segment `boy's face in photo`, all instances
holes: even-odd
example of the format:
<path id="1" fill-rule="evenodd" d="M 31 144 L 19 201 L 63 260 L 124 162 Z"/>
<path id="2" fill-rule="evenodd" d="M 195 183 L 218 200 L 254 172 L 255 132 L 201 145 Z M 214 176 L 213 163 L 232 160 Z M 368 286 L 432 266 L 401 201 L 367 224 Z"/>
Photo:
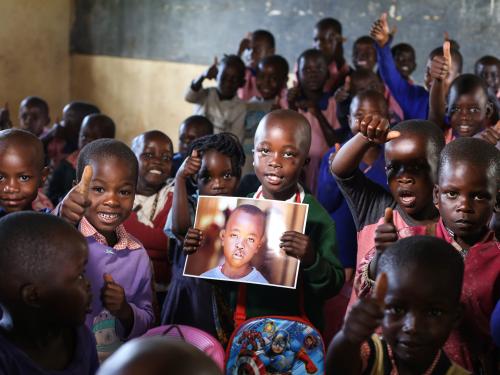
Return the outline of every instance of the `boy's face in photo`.
<path id="1" fill-rule="evenodd" d="M 459 320 L 460 312 L 458 296 L 451 296 L 450 280 L 434 270 L 430 271 L 421 267 L 409 265 L 403 268 L 394 267 L 390 271 L 386 271 L 388 278 L 388 288 L 385 300 L 385 308 L 382 329 L 384 338 L 393 350 L 397 362 L 414 369 L 422 368 L 422 372 L 429 367 L 438 352 L 446 341 L 451 331 Z"/>
<path id="2" fill-rule="evenodd" d="M 328 78 L 328 68 L 325 59 L 321 56 L 312 56 L 310 57 L 302 57 L 299 62 L 298 73 L 298 78 L 301 86 L 305 89 L 311 91 L 317 91 L 322 90 L 325 83 Z"/>
<path id="3" fill-rule="evenodd" d="M 284 119 L 272 117 L 268 119 L 266 124 L 260 124 L 265 126 L 265 130 L 257 136 L 255 138 L 254 162 L 255 172 L 262 185 L 264 196 L 269 199 L 288 199 L 296 191 L 301 171 L 307 160 L 308 154 L 308 150 L 304 150 L 303 143 L 297 130 L 298 125 L 291 119 L 285 117 Z"/>
<path id="4" fill-rule="evenodd" d="M 486 232 L 495 207 L 497 188 L 495 178 L 485 169 L 463 161 L 461 162 L 450 162 L 443 166 L 434 193 L 434 198 L 444 223 L 459 239 L 470 245 L 477 243 Z"/>
<path id="5" fill-rule="evenodd" d="M 31 204 L 38 194 L 38 189 L 43 183 L 47 174 L 47 169 L 40 167 L 41 163 L 33 148 L 29 144 L 23 145 L 17 144 L 10 146 L 1 143 L 0 148 L 0 207 L 4 209 L 7 213 L 31 209 Z"/>
<path id="6" fill-rule="evenodd" d="M 39 137 L 43 132 L 45 126 L 47 126 L 50 121 L 48 115 L 42 108 L 35 106 L 28 106 L 24 105 L 19 108 L 19 114 L 20 128 L 30 132 Z"/>
<path id="7" fill-rule="evenodd" d="M 260 215 L 252 214 L 236 209 L 229 218 L 225 228 L 220 232 L 220 236 L 223 246 L 225 262 L 234 268 L 248 267 L 251 260 L 257 253 L 263 244 L 265 229 L 264 217 Z"/>
<path id="8" fill-rule="evenodd" d="M 479 86 L 472 93 L 458 94 L 452 86 L 449 97 L 450 101 L 448 112 L 450 117 L 450 124 L 454 131 L 456 133 L 461 137 L 472 137 L 483 129 L 491 113 L 491 107 L 489 104 L 488 99 L 483 90 Z"/>
<path id="9" fill-rule="evenodd" d="M 432 158 L 428 149 L 429 148 L 426 139 L 415 134 L 403 134 L 399 137 L 385 144 L 386 172 L 390 190 L 394 198 L 404 211 L 409 215 L 416 219 L 423 219 L 418 217 L 429 209 L 428 208 L 433 206 L 432 194 L 434 185 L 434 181 L 432 177 L 436 170 L 437 158 Z"/>
<path id="10" fill-rule="evenodd" d="M 135 195 L 136 181 L 136 177 L 130 167 L 126 162 L 115 157 L 108 157 L 104 158 L 96 158 L 90 161 L 93 169 L 93 174 L 89 190 L 89 199 L 91 204 L 87 209 L 85 216 L 95 229 L 100 233 L 105 236 L 109 243 L 111 239 L 115 237 L 115 229 L 127 219 L 131 212 L 133 205 Z"/>

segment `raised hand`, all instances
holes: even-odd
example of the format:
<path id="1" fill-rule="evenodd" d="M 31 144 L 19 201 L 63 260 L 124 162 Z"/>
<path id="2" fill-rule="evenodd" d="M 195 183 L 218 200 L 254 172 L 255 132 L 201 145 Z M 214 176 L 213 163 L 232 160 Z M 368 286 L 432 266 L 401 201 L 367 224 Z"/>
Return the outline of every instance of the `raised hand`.
<path id="1" fill-rule="evenodd" d="M 377 43 L 380 47 L 384 47 L 389 40 L 391 35 L 391 31 L 388 24 L 387 17 L 387 13 L 383 13 L 379 19 L 375 21 L 371 28 L 370 35 Z"/>
<path id="2" fill-rule="evenodd" d="M 60 216 L 72 223 L 76 225 L 83 218 L 86 208 L 91 205 L 88 196 L 90 183 L 92 179 L 93 171 L 91 166 L 87 165 L 84 169 L 80 182 L 72 188 L 61 202 L 61 207 Z"/>
<path id="3" fill-rule="evenodd" d="M 251 48 L 251 44 L 252 34 L 251 32 L 248 32 L 245 36 L 240 42 L 238 50 L 237 55 L 241 57 L 244 51 Z"/>
<path id="4" fill-rule="evenodd" d="M 189 228 L 186 234 L 183 245 L 183 249 L 185 253 L 190 254 L 194 253 L 198 250 L 201 245 L 203 240 L 204 240 L 203 232 L 200 230 L 193 227 Z"/>
<path id="5" fill-rule="evenodd" d="M 350 76 L 346 76 L 343 86 L 338 88 L 335 92 L 334 97 L 334 98 L 337 103 L 342 102 L 348 99 L 350 95 L 351 87 L 351 78 Z"/>
<path id="6" fill-rule="evenodd" d="M 433 58 L 431 62 L 430 73 L 431 78 L 439 81 L 444 80 L 448 77 L 450 71 L 451 65 L 451 61 L 450 42 L 446 40 L 443 44 L 443 56 L 438 55 Z"/>
<path id="7" fill-rule="evenodd" d="M 101 290 L 101 301 L 104 307 L 114 316 L 121 320 L 128 320 L 132 314 L 131 307 L 128 305 L 123 287 L 114 281 L 114 280 L 110 274 L 103 274 L 104 284 Z"/>
<path id="8" fill-rule="evenodd" d="M 390 208 L 386 208 L 383 223 L 378 226 L 375 231 L 375 245 L 377 252 L 381 253 L 388 247 L 398 240 L 398 235 L 397 230 L 393 222 L 393 210 Z"/>
<path id="9" fill-rule="evenodd" d="M 216 57 L 215 56 L 213 64 L 208 68 L 204 74 L 204 78 L 207 79 L 211 80 L 216 78 L 218 73 L 218 58 Z"/>
<path id="10" fill-rule="evenodd" d="M 176 177 L 185 180 L 198 173 L 201 166 L 201 159 L 198 155 L 198 150 L 193 150 L 190 156 L 187 157 L 182 164 L 177 172 Z"/>
<path id="11" fill-rule="evenodd" d="M 354 121 L 359 121 L 359 133 L 366 137 L 368 140 L 377 144 L 382 144 L 400 136 L 400 133 L 397 131 L 389 131 L 389 122 L 386 118 L 376 115 L 367 115 L 361 119 L 357 119 Z"/>
<path id="12" fill-rule="evenodd" d="M 500 143 L 500 120 L 499 120 L 494 127 L 490 127 L 479 133 L 477 136 L 478 137 L 496 146 L 499 141 Z"/>

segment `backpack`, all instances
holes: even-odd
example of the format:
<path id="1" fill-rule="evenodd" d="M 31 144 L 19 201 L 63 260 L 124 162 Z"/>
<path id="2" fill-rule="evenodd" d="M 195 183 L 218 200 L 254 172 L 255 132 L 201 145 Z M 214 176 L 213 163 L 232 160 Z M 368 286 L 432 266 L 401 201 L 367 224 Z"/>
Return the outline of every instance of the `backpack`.
<path id="1" fill-rule="evenodd" d="M 274 374 L 278 375 L 291 374 L 324 374 L 325 350 L 324 344 L 320 333 L 308 320 L 303 309 L 303 292 L 300 293 L 300 302 L 301 316 L 263 316 L 246 320 L 246 285 L 240 284 L 237 307 L 234 315 L 235 329 L 229 341 L 226 352 L 226 375 L 238 375 L 242 374 L 255 375 Z"/>
<path id="2" fill-rule="evenodd" d="M 178 338 L 194 346 L 203 352 L 213 360 L 222 371 L 224 370 L 224 350 L 221 344 L 211 335 L 197 328 L 183 325 L 177 325 L 173 324 L 171 325 L 164 325 L 151 329 L 144 334 L 143 337 L 160 336 L 164 336 Z"/>

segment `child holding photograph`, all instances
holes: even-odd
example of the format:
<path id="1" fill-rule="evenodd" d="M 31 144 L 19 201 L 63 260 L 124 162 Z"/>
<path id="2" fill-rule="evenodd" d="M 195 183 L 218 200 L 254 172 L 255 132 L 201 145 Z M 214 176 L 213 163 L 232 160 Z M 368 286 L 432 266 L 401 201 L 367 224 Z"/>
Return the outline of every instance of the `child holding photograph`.
<path id="1" fill-rule="evenodd" d="M 265 241 L 265 227 L 266 215 L 257 207 L 252 205 L 246 204 L 237 207 L 231 214 L 227 221 L 225 229 L 221 230 L 220 235 L 224 252 L 225 263 L 205 272 L 200 276 L 205 277 L 227 280 L 247 282 L 268 283 L 266 279 L 256 268 L 251 265 L 251 261 L 261 248 Z"/>

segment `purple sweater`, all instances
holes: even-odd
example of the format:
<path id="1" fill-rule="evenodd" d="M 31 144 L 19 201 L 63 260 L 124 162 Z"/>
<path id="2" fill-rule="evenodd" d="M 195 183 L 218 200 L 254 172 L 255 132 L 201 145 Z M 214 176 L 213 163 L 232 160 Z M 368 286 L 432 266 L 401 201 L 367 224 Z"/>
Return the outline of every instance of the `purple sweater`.
<path id="1" fill-rule="evenodd" d="M 127 301 L 133 310 L 134 318 L 133 326 L 129 335 L 125 338 L 124 329 L 119 320 L 115 320 L 116 333 L 120 339 L 124 340 L 140 336 L 148 330 L 154 323 L 154 314 L 152 304 L 152 287 L 151 283 L 152 273 L 149 258 L 144 248 L 133 250 L 126 249 L 122 250 L 117 250 L 99 243 L 92 237 L 86 237 L 89 248 L 89 258 L 86 270 L 86 275 L 91 284 L 92 294 L 92 312 L 86 316 L 86 324 L 95 332 L 99 351 L 100 342 L 98 332 L 103 330 L 102 321 L 106 319 L 109 323 L 110 314 L 104 308 L 101 302 L 101 290 L 104 284 L 103 277 L 104 272 L 110 274 L 116 283 L 124 288 Z"/>

